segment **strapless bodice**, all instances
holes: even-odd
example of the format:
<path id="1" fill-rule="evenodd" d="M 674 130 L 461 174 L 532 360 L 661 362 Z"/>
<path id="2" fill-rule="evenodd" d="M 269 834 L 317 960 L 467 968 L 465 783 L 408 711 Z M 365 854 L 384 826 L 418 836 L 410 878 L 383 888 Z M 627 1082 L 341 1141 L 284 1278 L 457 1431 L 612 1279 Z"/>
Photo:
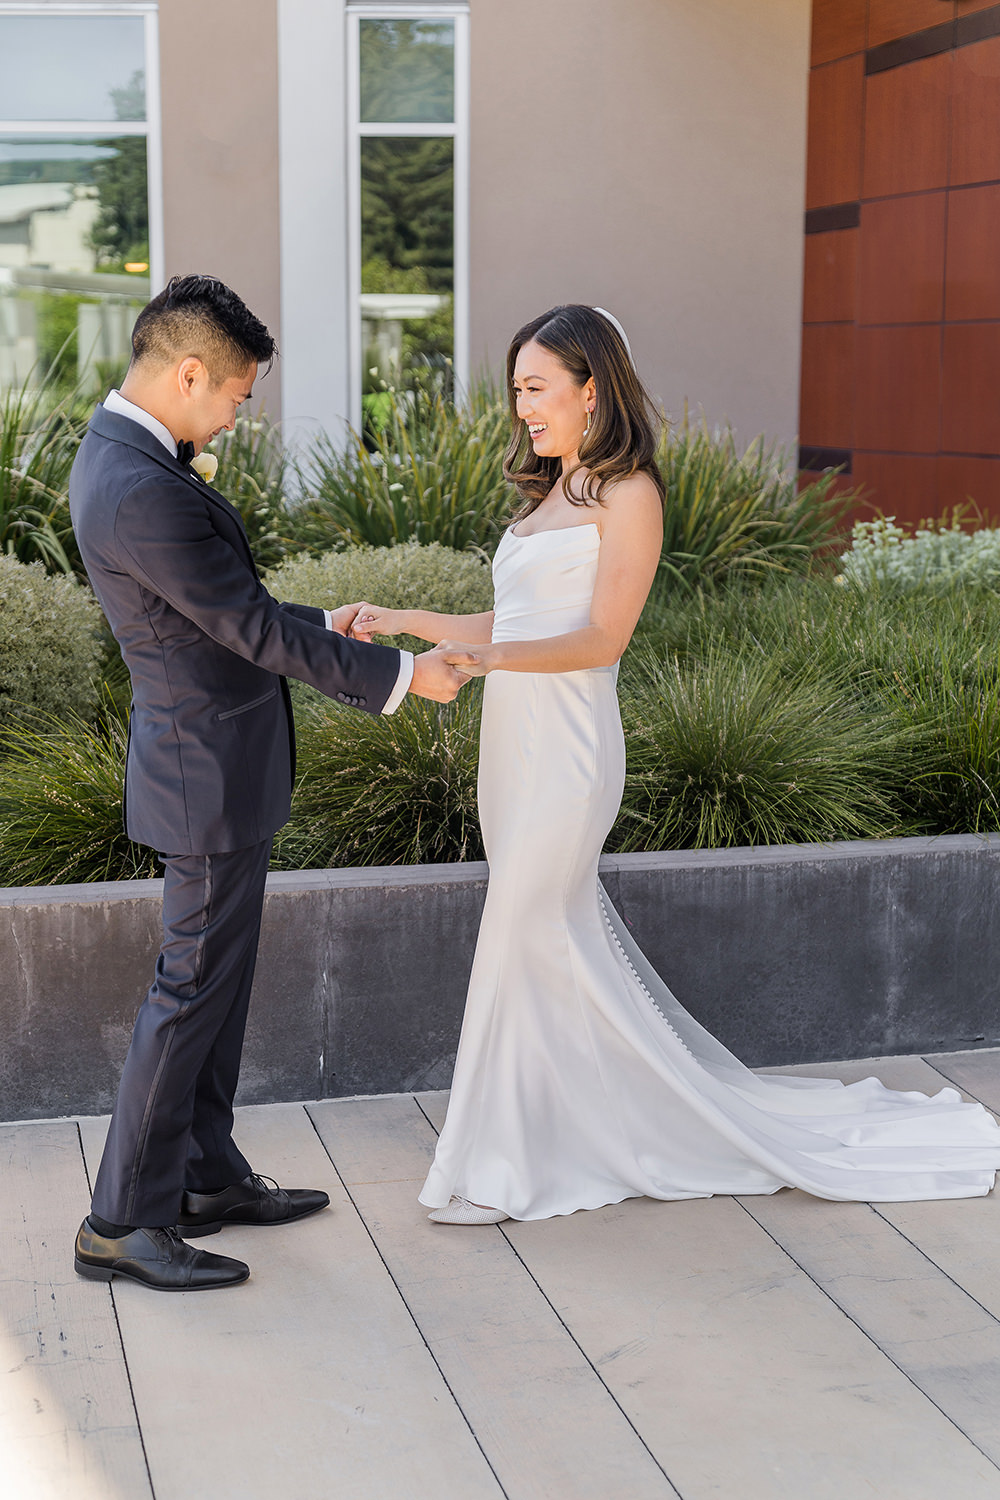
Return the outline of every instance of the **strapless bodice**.
<path id="1" fill-rule="evenodd" d="M 600 535 L 595 522 L 518 536 L 512 527 L 505 532 L 494 558 L 493 575 L 495 592 L 493 641 L 504 641 L 546 638 L 581 628 L 589 624 L 600 546 Z"/>

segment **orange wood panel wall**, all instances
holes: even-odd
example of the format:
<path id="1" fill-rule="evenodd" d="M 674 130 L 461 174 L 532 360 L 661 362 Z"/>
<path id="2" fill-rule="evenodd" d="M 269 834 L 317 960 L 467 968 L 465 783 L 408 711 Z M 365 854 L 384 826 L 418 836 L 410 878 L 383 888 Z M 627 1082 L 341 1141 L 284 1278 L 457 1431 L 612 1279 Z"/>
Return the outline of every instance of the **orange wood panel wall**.
<path id="1" fill-rule="evenodd" d="M 813 0 L 800 431 L 802 466 L 813 470 L 839 464 L 879 510 L 913 522 L 972 499 L 992 517 L 1000 517 L 1000 5 L 984 0 Z"/>

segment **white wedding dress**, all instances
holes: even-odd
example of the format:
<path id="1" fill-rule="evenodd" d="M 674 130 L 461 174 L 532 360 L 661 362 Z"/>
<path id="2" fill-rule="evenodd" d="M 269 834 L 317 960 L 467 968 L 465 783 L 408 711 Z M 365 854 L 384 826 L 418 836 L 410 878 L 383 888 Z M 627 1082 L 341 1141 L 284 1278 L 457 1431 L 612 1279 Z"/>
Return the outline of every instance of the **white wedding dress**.
<path id="1" fill-rule="evenodd" d="M 504 1211 L 515 1219 L 541 1219 L 644 1195 L 661 1199 L 768 1193 L 792 1185 L 827 1199 L 891 1201 L 977 1196 L 990 1192 L 1000 1160 L 1000 1129 L 988 1112 L 947 1087 L 934 1096 L 888 1091 L 875 1078 L 846 1086 L 837 1081 L 757 1076 L 685 1011 L 638 950 L 601 888 L 597 871 L 602 846 L 618 812 L 626 765 L 616 692 L 617 667 L 556 674 L 493 672 L 485 682 L 478 795 L 490 877 L 446 1121 L 420 1202 L 442 1208 L 454 1194 Z M 538 639 L 587 625 L 601 541 L 595 524 L 584 524 L 521 536 L 508 529 L 494 559 L 495 640 Z"/>

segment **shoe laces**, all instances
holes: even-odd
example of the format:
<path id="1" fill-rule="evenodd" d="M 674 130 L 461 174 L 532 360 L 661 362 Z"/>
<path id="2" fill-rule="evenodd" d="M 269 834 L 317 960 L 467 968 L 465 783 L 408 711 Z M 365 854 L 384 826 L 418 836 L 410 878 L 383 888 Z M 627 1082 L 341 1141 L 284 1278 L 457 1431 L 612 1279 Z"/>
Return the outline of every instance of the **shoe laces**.
<path id="1" fill-rule="evenodd" d="M 184 1243 L 175 1226 L 155 1227 L 148 1231 L 157 1243 L 159 1247 L 168 1251 Z"/>
<path id="2" fill-rule="evenodd" d="M 262 1175 L 255 1172 L 251 1174 L 251 1181 L 258 1190 L 265 1192 L 272 1198 L 277 1198 L 281 1191 L 277 1182 L 273 1179 Z"/>

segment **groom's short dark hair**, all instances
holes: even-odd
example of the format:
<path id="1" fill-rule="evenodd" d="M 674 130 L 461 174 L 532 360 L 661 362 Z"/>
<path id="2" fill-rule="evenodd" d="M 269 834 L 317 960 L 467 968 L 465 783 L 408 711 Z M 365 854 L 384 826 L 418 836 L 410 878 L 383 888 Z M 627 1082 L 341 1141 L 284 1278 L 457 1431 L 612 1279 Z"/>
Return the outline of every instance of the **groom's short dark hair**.
<path id="1" fill-rule="evenodd" d="M 140 312 L 132 333 L 133 363 L 163 365 L 192 355 L 202 360 L 214 385 L 243 372 L 251 362 L 271 364 L 276 352 L 276 343 L 266 327 L 233 290 L 216 277 L 192 274 L 172 277 L 165 288 Z"/>

